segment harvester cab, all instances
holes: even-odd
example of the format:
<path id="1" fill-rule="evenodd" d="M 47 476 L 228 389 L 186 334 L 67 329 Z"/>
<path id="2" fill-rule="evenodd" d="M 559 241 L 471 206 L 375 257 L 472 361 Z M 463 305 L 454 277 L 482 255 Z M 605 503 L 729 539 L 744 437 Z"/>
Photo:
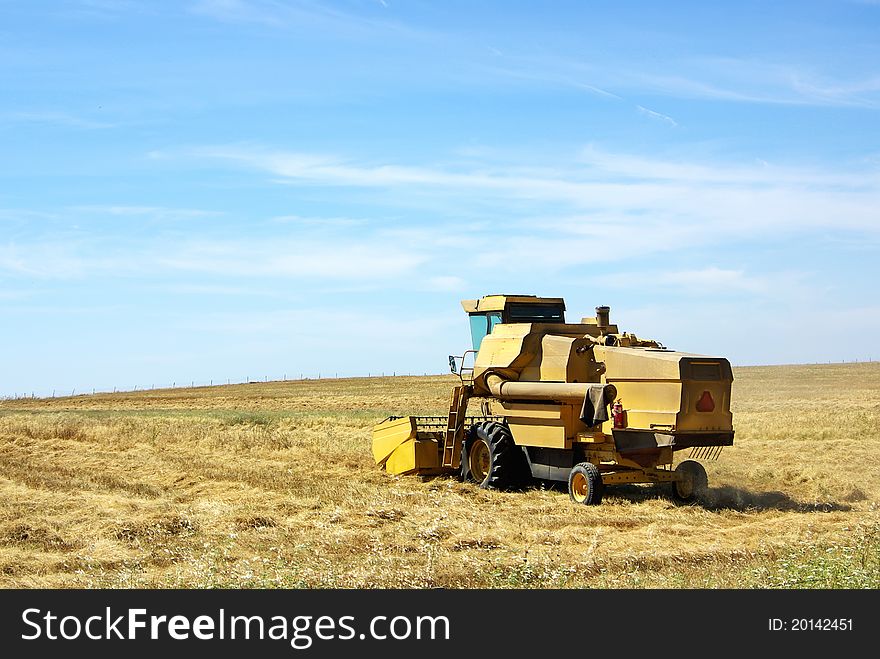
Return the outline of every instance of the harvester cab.
<path id="1" fill-rule="evenodd" d="M 478 352 L 483 338 L 492 331 L 495 326 L 502 323 L 564 323 L 565 302 L 560 298 L 538 298 L 534 296 L 491 295 L 478 300 L 462 300 L 462 306 L 469 317 L 473 349 Z"/>
<path id="2" fill-rule="evenodd" d="M 523 295 L 492 295 L 461 302 L 469 320 L 473 349 L 449 363 L 461 380 L 453 388 L 448 415 L 432 417 L 391 417 L 373 428 L 373 452 L 377 463 L 393 474 L 432 474 L 455 473 L 486 488 L 511 489 L 536 479 L 567 482 L 570 496 L 577 503 L 598 504 L 606 485 L 629 483 L 669 483 L 675 499 L 691 500 L 707 487 L 707 474 L 699 460 L 716 460 L 723 447 L 734 443 L 730 398 L 732 371 L 727 359 L 667 350 L 658 342 L 622 332 L 610 320 L 610 307 L 596 307 L 596 315 L 574 323 L 566 322 L 564 300 Z M 466 415 L 470 399 L 481 398 L 480 415 Z M 693 459 L 683 460 L 673 470 L 674 454 L 688 448 Z M 468 352 L 473 364 L 465 367 Z"/>

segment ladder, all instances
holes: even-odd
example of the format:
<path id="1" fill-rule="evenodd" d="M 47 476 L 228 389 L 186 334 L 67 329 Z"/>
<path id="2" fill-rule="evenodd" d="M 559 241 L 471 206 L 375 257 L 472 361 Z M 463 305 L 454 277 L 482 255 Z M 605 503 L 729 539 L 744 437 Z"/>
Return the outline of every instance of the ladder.
<path id="1" fill-rule="evenodd" d="M 452 393 L 443 449 L 443 455 L 442 466 L 457 469 L 460 465 L 461 449 L 464 431 L 468 401 L 473 389 L 472 385 L 461 384 L 454 387 Z"/>

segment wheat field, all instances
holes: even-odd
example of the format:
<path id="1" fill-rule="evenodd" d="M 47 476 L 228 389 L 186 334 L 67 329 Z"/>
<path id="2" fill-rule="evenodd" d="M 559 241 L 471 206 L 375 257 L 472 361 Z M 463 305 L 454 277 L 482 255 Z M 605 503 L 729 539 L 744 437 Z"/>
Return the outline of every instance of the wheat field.
<path id="1" fill-rule="evenodd" d="M 609 487 L 601 507 L 571 505 L 564 490 L 541 488 L 512 493 L 485 491 L 451 478 L 390 477 L 375 466 L 370 455 L 370 428 L 388 415 L 443 414 L 454 376 L 308 380 L 0 402 L 0 587 L 292 588 L 359 587 L 537 588 L 880 587 L 880 363 L 736 368 L 733 397 L 736 443 L 707 465 L 711 490 L 698 505 L 676 506 L 661 487 L 645 486 Z"/>

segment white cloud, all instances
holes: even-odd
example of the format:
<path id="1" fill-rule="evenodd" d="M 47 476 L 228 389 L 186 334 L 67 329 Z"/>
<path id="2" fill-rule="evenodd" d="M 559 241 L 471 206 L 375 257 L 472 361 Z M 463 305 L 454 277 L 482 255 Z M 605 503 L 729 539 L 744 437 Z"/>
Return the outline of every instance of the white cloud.
<path id="1" fill-rule="evenodd" d="M 575 233 L 604 233 L 614 225 L 631 231 L 660 229 L 677 233 L 698 233 L 702 240 L 783 232 L 800 232 L 820 228 L 877 233 L 876 207 L 880 207 L 880 170 L 832 171 L 755 163 L 751 165 L 660 160 L 584 149 L 579 160 L 551 168 L 520 165 L 472 164 L 469 169 L 358 162 L 334 156 L 277 151 L 238 145 L 191 149 L 188 155 L 235 163 L 275 175 L 279 181 L 297 185 L 331 186 L 393 189 L 399 197 L 410 191 L 443 196 L 445 204 L 458 199 L 462 206 L 475 197 L 484 202 L 491 197 L 499 205 L 552 202 L 583 212 L 574 223 L 549 217 L 550 223 Z"/>
<path id="2" fill-rule="evenodd" d="M 29 209 L 7 208 L 0 208 L 0 221 L 21 222 L 50 220 L 57 219 L 58 215 L 54 213 Z"/>
<path id="3" fill-rule="evenodd" d="M 372 282 L 400 278 L 410 279 L 429 258 L 424 246 L 414 240 L 391 240 L 381 232 L 357 236 L 347 235 L 347 227 L 331 227 L 332 235 L 308 234 L 295 238 L 274 235 L 269 237 L 244 239 L 166 237 L 159 235 L 135 244 L 115 242 L 103 234 L 86 234 L 74 241 L 51 238 L 20 243 L 0 244 L 0 274 L 49 279 L 80 279 L 92 276 L 160 276 L 187 273 L 198 273 L 226 278 L 270 278 L 331 281 Z"/>
<path id="4" fill-rule="evenodd" d="M 660 284 L 680 289 L 688 289 L 703 292 L 734 291 L 741 291 L 764 294 L 772 288 L 771 280 L 766 277 L 747 276 L 744 271 L 710 267 L 705 269 L 659 273 L 657 280 Z"/>
<path id="5" fill-rule="evenodd" d="M 726 184 L 744 184 L 767 187 L 799 184 L 826 188 L 830 187 L 880 189 L 880 166 L 867 169 L 861 166 L 851 171 L 832 171 L 790 166 L 772 165 L 765 160 L 758 160 L 753 163 L 703 162 L 690 162 L 686 160 L 665 160 L 629 154 L 613 153 L 587 145 L 580 153 L 581 161 L 594 167 L 602 172 L 631 179 Z"/>
<path id="6" fill-rule="evenodd" d="M 85 252 L 85 246 L 68 242 L 45 241 L 25 244 L 10 243 L 0 246 L 0 273 L 4 272 L 14 275 L 44 279 L 68 279 L 82 277 L 92 272 L 107 272 L 124 273 L 131 269 L 130 259 L 125 257 L 109 257 Z"/>
<path id="7" fill-rule="evenodd" d="M 622 97 L 603 88 L 584 80 L 585 75 L 575 70 L 567 72 L 563 69 L 552 67 L 534 67 L 529 58 L 515 57 L 505 58 L 505 66 L 493 65 L 479 68 L 483 74 L 492 77 L 559 87 L 576 89 L 608 99 L 621 101 Z M 501 56 L 499 51 L 494 55 Z"/>
<path id="8" fill-rule="evenodd" d="M 7 112 L 0 114 L 0 122 L 17 123 L 47 124 L 89 130 L 113 128 L 116 124 L 108 122 L 88 119 L 62 111 L 34 111 L 30 112 Z"/>
<path id="9" fill-rule="evenodd" d="M 374 239 L 357 242 L 299 240 L 295 241 L 274 239 L 262 241 L 201 241 L 183 245 L 164 255 L 156 255 L 156 265 L 171 270 L 197 272 L 239 277 L 270 277 L 364 281 L 399 277 L 409 274 L 425 261 L 425 256 L 401 246 L 390 245 Z"/>
<path id="10" fill-rule="evenodd" d="M 447 310 L 432 316 L 430 324 L 417 314 L 387 314 L 377 310 L 352 310 L 336 307 L 302 306 L 294 309 L 242 312 L 216 312 L 193 317 L 181 317 L 175 323 L 179 329 L 187 333 L 218 332 L 258 338 L 258 346 L 271 354 L 290 352 L 290 345 L 294 342 L 301 359 L 326 366 L 325 375 L 334 367 L 340 368 L 340 354 L 351 353 L 361 360 L 366 359 L 386 364 L 390 375 L 394 362 L 382 361 L 381 356 L 399 355 L 403 352 L 421 353 L 426 340 L 442 345 L 452 330 L 464 329 L 460 309 Z M 339 328 L 348 328 L 344 339 L 340 339 Z M 285 347 L 279 351 L 276 344 L 280 339 Z M 331 355 L 336 356 L 329 361 L 325 358 Z"/>
<path id="11" fill-rule="evenodd" d="M 267 290 L 257 287 L 250 287 L 212 284 L 192 284 L 182 283 L 163 286 L 160 290 L 174 294 L 204 296 L 202 295 L 219 296 L 274 297 L 278 297 L 278 293 L 273 290 Z"/>
<path id="12" fill-rule="evenodd" d="M 112 205 L 83 205 L 70 207 L 70 210 L 81 213 L 102 214 L 126 217 L 140 217 L 145 216 L 157 219 L 189 218 L 219 216 L 224 213 L 215 211 L 185 208 L 175 208 L 156 206 Z"/>
<path id="13" fill-rule="evenodd" d="M 805 299 L 817 292 L 821 287 L 807 283 L 808 276 L 802 272 L 775 271 L 771 273 L 751 274 L 743 269 L 720 268 L 715 265 L 687 270 L 649 270 L 637 272 L 617 272 L 593 278 L 591 282 L 603 286 L 615 286 L 667 295 L 671 293 L 688 296 L 720 296 L 727 297 L 738 294 L 745 294 L 753 299 L 776 297 L 784 289 L 786 299 Z"/>
<path id="14" fill-rule="evenodd" d="M 621 76 L 621 86 L 683 98 L 699 98 L 753 103 L 880 108 L 880 79 L 875 75 L 848 79 L 817 74 L 793 64 L 771 64 L 766 61 L 732 57 L 722 58 L 702 57 L 688 62 L 678 62 L 672 69 L 674 73 L 660 73 L 647 70 L 624 72 Z"/>
<path id="15" fill-rule="evenodd" d="M 34 293 L 33 291 L 15 290 L 0 290 L 0 300 L 15 300 L 24 299 L 32 296 Z"/>
<path id="16" fill-rule="evenodd" d="M 279 27 L 285 24 L 285 13 L 282 6 L 271 3 L 262 3 L 243 0 L 200 0 L 191 6 L 192 13 L 208 17 L 225 22 L 240 22 L 261 24 L 273 27 Z"/>
<path id="17" fill-rule="evenodd" d="M 669 116 L 652 110 L 640 105 L 636 105 L 639 112 L 653 119 L 658 120 L 673 127 L 677 127 L 678 123 L 673 118 Z"/>
<path id="18" fill-rule="evenodd" d="M 270 218 L 270 222 L 278 224 L 294 224 L 302 226 L 317 227 L 353 227 L 362 226 L 368 223 L 367 219 L 339 217 L 307 217 L 296 215 L 281 215 Z"/>
<path id="19" fill-rule="evenodd" d="M 733 304 L 721 297 L 688 303 L 671 296 L 659 302 L 642 306 L 622 305 L 612 308 L 612 320 L 619 323 L 621 330 L 635 332 L 638 336 L 658 339 L 669 348 L 708 355 L 726 356 L 736 365 L 824 362 L 829 360 L 878 358 L 877 348 L 869 342 L 856 341 L 845 343 L 829 340 L 829 324 L 824 321 L 825 305 L 834 303 L 825 295 L 815 295 L 808 299 L 790 299 L 781 293 L 761 299 L 750 299 L 747 303 Z M 880 307 L 841 307 L 835 304 L 833 325 L 848 336 L 854 329 L 861 335 L 880 329 Z"/>
<path id="20" fill-rule="evenodd" d="M 647 93 L 678 98 L 768 104 L 880 108 L 880 78 L 875 74 L 867 74 L 861 77 L 847 77 L 829 70 L 820 74 L 800 63 L 780 63 L 748 57 L 718 57 L 701 54 L 684 60 L 659 57 L 647 61 L 618 59 L 612 62 L 589 60 L 561 55 L 537 55 L 525 53 L 505 56 L 503 66 L 492 64 L 474 69 L 482 76 L 497 80 L 510 80 L 584 90 L 612 99 L 625 100 L 629 92 L 643 96 Z"/>
<path id="21" fill-rule="evenodd" d="M 375 11 L 367 11 L 360 13 L 338 9 L 330 3 L 318 3 L 299 0 L 199 0 L 190 5 L 189 10 L 192 14 L 227 23 L 256 25 L 279 30 L 297 30 L 305 32 L 319 32 L 325 36 L 333 32 L 348 36 L 362 37 L 367 36 L 383 37 L 389 34 L 423 40 L 434 38 L 431 34 L 388 18 L 387 7 L 376 6 Z"/>
<path id="22" fill-rule="evenodd" d="M 464 290 L 467 284 L 465 280 L 458 276 L 446 275 L 448 276 L 437 276 L 429 277 L 425 286 L 426 290 L 439 291 L 443 291 L 454 292 Z"/>
<path id="23" fill-rule="evenodd" d="M 455 290 L 464 284 L 448 270 L 450 254 L 480 254 L 480 278 L 511 276 L 525 269 L 550 274 L 581 265 L 626 262 L 650 255 L 794 239 L 819 232 L 863 244 L 880 240 L 876 210 L 880 205 L 880 184 L 876 170 L 861 169 L 855 173 L 754 163 L 731 163 L 646 158 L 586 148 L 574 159 L 555 158 L 556 166 L 535 166 L 535 159 L 473 160 L 454 166 L 363 162 L 331 155 L 278 151 L 251 146 L 233 145 L 164 153 L 162 157 L 196 157 L 264 173 L 289 185 L 382 190 L 381 215 L 367 220 L 337 216 L 278 215 L 263 224 L 272 235 L 232 240 L 220 234 L 182 240 L 156 236 L 136 245 L 106 246 L 82 236 L 75 245 L 57 241 L 0 247 L 0 271 L 46 277 L 82 277 L 96 273 L 202 273 L 219 277 L 278 277 L 346 287 L 386 282 L 412 290 Z M 722 268 L 710 262 L 696 265 L 693 270 L 654 277 L 655 286 L 682 286 L 695 281 L 760 294 L 768 282 L 731 267 Z M 120 216 L 201 216 L 209 211 L 145 206 L 106 206 L 78 208 Z M 401 217 L 418 217 L 418 207 L 430 210 L 430 218 L 412 225 L 392 219 L 389 207 L 403 202 L 416 206 Z"/>
<path id="24" fill-rule="evenodd" d="M 857 80 L 843 81 L 812 80 L 795 77 L 792 81 L 792 89 L 806 97 L 825 101 L 831 104 L 854 105 L 861 105 L 869 107 L 880 107 L 879 99 L 869 97 L 880 92 L 880 75 Z"/>

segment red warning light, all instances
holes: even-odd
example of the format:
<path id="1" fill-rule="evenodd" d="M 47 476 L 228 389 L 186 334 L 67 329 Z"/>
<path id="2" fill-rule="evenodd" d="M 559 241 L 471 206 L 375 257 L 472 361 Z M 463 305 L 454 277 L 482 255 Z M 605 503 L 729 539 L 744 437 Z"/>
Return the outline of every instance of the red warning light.
<path id="1" fill-rule="evenodd" d="M 707 390 L 702 393 L 701 397 L 696 404 L 696 410 L 699 412 L 712 412 L 715 408 L 715 404 L 710 392 Z"/>

